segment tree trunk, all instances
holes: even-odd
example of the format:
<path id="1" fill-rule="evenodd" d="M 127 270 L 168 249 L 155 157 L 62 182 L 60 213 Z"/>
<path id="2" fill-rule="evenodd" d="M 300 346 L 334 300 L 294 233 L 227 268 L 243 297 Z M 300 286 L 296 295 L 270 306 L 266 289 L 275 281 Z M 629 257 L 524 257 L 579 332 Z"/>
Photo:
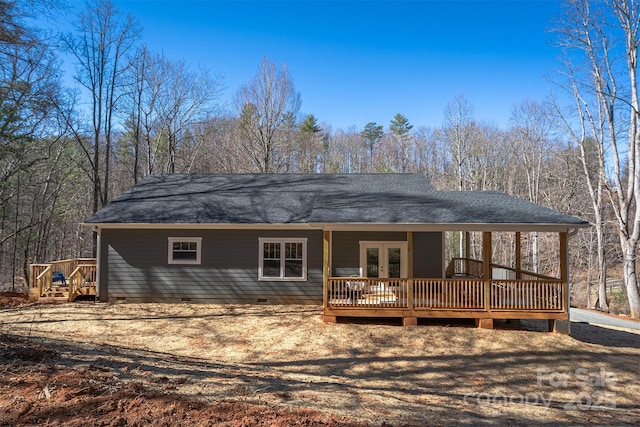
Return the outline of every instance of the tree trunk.
<path id="1" fill-rule="evenodd" d="M 530 234 L 532 243 L 532 269 L 534 273 L 539 273 L 539 236 L 537 232 L 533 232 Z"/>
<path id="2" fill-rule="evenodd" d="M 638 291 L 637 274 L 636 264 L 638 247 L 637 249 L 637 243 L 632 239 L 627 239 L 621 238 L 622 242 L 622 246 L 625 252 L 624 263 L 623 265 L 624 279 L 630 311 L 631 317 L 635 319 L 640 319 L 640 295 Z"/>
<path id="3" fill-rule="evenodd" d="M 606 290 L 607 276 L 607 268 L 605 256 L 605 240 L 603 223 L 600 219 L 596 224 L 598 247 L 598 304 L 596 308 L 600 309 L 602 311 L 609 312 L 609 308 Z"/>

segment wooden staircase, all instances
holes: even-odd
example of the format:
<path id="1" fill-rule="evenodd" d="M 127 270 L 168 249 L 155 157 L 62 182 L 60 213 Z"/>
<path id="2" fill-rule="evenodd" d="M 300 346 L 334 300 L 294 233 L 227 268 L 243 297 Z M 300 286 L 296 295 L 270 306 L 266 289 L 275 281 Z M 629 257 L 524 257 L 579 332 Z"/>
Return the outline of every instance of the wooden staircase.
<path id="1" fill-rule="evenodd" d="M 38 301 L 45 302 L 65 302 L 69 301 L 69 286 L 52 286 L 51 288 L 43 292 Z"/>

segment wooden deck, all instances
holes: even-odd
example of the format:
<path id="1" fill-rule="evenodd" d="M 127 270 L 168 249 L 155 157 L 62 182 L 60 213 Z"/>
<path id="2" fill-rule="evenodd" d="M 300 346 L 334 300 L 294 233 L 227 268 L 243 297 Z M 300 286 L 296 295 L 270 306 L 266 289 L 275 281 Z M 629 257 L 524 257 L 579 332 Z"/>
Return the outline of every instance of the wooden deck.
<path id="1" fill-rule="evenodd" d="M 328 293 L 324 309 L 325 320 L 332 321 L 341 316 L 374 317 L 431 318 L 517 319 L 568 320 L 567 294 L 569 285 L 560 279 L 492 264 L 492 278 L 485 279 L 482 273 L 484 269 L 481 261 L 469 259 L 453 259 L 447 269 L 448 278 L 412 278 L 390 279 L 347 277 L 329 277 L 328 282 Z"/>
<path id="2" fill-rule="evenodd" d="M 47 300 L 60 301 L 72 301 L 81 295 L 96 295 L 96 259 L 92 258 L 78 258 L 51 262 L 44 264 L 30 264 L 29 301 Z M 66 283 L 59 281 L 54 282 L 54 272 L 60 272 L 65 279 Z"/>

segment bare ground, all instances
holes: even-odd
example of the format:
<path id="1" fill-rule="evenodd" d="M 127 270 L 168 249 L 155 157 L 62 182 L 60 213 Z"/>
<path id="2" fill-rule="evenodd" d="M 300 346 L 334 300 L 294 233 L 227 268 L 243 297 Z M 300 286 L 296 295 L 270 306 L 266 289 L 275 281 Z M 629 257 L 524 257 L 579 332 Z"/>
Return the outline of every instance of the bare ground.
<path id="1" fill-rule="evenodd" d="M 392 322 L 322 323 L 319 307 L 170 304 L 125 304 L 75 303 L 58 305 L 32 304 L 0 309 L 0 425 L 222 425 L 309 426 L 426 425 L 637 424 L 640 420 L 640 335 L 631 331 L 608 329 L 573 323 L 571 337 L 504 326 L 497 330 L 475 329 L 470 322 L 431 321 L 409 329 Z M 532 321 L 522 325 L 529 330 L 541 326 Z"/>

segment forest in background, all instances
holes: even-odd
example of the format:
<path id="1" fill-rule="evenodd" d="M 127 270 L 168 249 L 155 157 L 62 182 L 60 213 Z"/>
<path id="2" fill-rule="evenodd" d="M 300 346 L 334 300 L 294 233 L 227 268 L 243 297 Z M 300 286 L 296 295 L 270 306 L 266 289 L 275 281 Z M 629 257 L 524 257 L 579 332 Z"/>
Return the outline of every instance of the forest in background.
<path id="1" fill-rule="evenodd" d="M 573 107 L 562 106 L 552 97 L 540 100 L 524 99 L 513 107 L 507 129 L 475 120 L 473 102 L 460 93 L 446 105 L 441 127 L 415 127 L 400 111 L 386 123 L 369 123 L 361 129 L 335 129 L 312 115 L 300 115 L 300 96 L 286 65 L 266 57 L 257 59 L 256 75 L 235 91 L 233 106 L 221 105 L 225 81 L 213 72 L 147 49 L 137 20 L 118 11 L 109 0 L 93 0 L 73 19 L 74 31 L 61 35 L 40 27 L 35 23 L 58 19 L 68 11 L 57 0 L 23 1 L 0 0 L 0 255 L 0 284 L 3 290 L 23 290 L 30 263 L 95 255 L 95 235 L 81 222 L 147 175 L 158 173 L 248 173 L 252 172 L 331 173 L 399 172 L 424 174 L 437 190 L 498 190 L 591 221 L 595 226 L 581 230 L 570 240 L 570 260 L 574 283 L 573 303 L 609 311 L 611 302 L 617 311 L 640 316 L 636 265 L 640 218 L 635 192 L 640 191 L 640 144 L 636 62 L 639 43 L 639 5 L 634 1 L 568 1 L 555 29 L 559 53 L 563 53 L 565 71 L 554 76 L 559 90 L 576 101 Z M 529 270 L 553 274 L 558 270 L 558 241 L 555 233 L 523 233 L 523 265 Z M 512 265 L 513 236 L 495 233 L 494 262 Z M 76 68 L 73 87 L 64 86 L 58 59 L 62 54 L 72 58 Z M 448 252 L 457 255 L 459 233 L 447 233 Z M 480 236 L 473 236 L 472 251 L 479 251 Z"/>

